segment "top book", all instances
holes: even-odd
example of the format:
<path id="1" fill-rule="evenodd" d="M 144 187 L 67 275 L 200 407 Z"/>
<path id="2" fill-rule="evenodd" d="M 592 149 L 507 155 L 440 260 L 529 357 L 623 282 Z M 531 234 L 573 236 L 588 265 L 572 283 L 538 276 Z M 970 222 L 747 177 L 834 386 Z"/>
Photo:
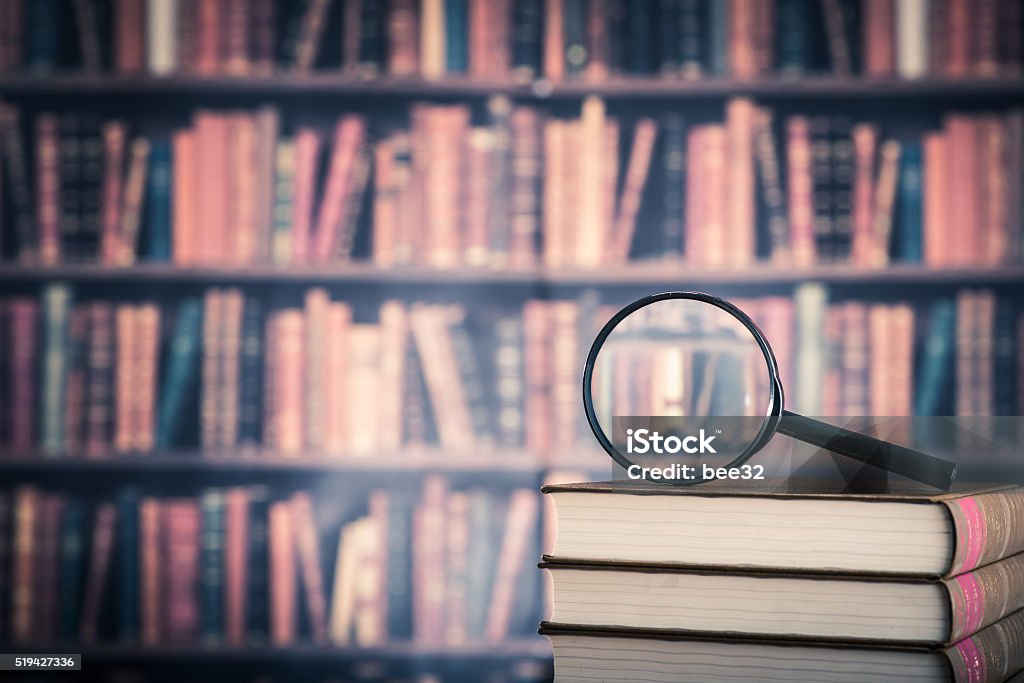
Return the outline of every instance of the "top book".
<path id="1" fill-rule="evenodd" d="M 937 577 L 952 577 L 1024 551 L 1024 489 L 1011 485 L 958 484 L 950 493 L 937 494 L 910 487 L 869 494 L 829 493 L 809 485 L 767 481 L 755 486 L 712 482 L 695 488 L 619 481 L 545 486 L 542 491 L 552 497 L 557 512 L 558 536 L 552 553 L 556 558 L 587 562 L 650 563 L 781 570 Z"/>

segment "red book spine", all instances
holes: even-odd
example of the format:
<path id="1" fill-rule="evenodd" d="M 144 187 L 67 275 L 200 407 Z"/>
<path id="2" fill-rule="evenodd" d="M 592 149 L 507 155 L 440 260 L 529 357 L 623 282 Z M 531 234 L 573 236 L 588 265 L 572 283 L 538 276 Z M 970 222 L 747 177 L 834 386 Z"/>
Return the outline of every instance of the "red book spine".
<path id="1" fill-rule="evenodd" d="M 814 220 L 812 196 L 813 192 L 810 133 L 808 118 L 801 116 L 794 116 L 787 121 L 787 157 L 790 236 L 794 265 L 801 267 L 812 266 L 816 258 L 815 249 Z"/>
<path id="2" fill-rule="evenodd" d="M 174 264 L 181 266 L 194 264 L 196 258 L 196 249 L 194 236 L 196 231 L 195 178 L 194 173 L 196 169 L 195 156 L 195 133 L 191 130 L 182 130 L 175 132 L 173 139 L 173 201 L 172 212 L 173 228 L 172 251 Z"/>
<path id="3" fill-rule="evenodd" d="M 397 205 L 399 189 L 397 185 L 394 143 L 389 137 L 376 143 L 374 154 L 374 173 L 373 226 L 373 260 L 376 266 L 386 268 L 394 265 L 397 233 Z"/>
<path id="4" fill-rule="evenodd" d="M 343 10 L 342 63 L 343 71 L 350 73 L 359 71 L 360 61 L 359 57 L 361 33 L 361 8 L 362 4 L 360 0 L 343 0 L 344 5 Z"/>
<path id="5" fill-rule="evenodd" d="M 249 547 L 249 505 L 248 492 L 243 488 L 233 488 L 227 494 L 226 500 L 225 533 L 225 643 L 229 646 L 239 647 L 245 644 L 247 606 Z"/>
<path id="6" fill-rule="evenodd" d="M 881 77 L 892 76 L 894 69 L 894 11 L 893 0 L 866 0 L 864 23 L 864 43 L 863 48 L 865 73 L 870 76 Z"/>
<path id="7" fill-rule="evenodd" d="M 200 526 L 200 510 L 196 501 L 187 499 L 165 501 L 162 505 L 164 540 L 163 557 L 164 585 L 163 633 L 169 643 L 194 643 L 199 631 L 199 602 L 198 597 Z"/>
<path id="8" fill-rule="evenodd" d="M 196 52 L 195 68 L 198 73 L 204 75 L 212 75 L 218 73 L 221 67 L 221 44 L 222 0 L 196 0 L 198 2 L 197 17 Z"/>
<path id="9" fill-rule="evenodd" d="M 251 10 L 250 0 L 230 0 L 226 3 L 224 40 L 225 44 L 224 57 L 224 71 L 229 74 L 236 75 L 244 75 L 249 73 L 251 66 L 249 51 L 250 28 L 255 30 L 256 26 L 251 20 L 250 14 Z"/>
<path id="10" fill-rule="evenodd" d="M 130 392 L 133 398 L 135 415 L 133 420 L 132 443 L 133 450 L 144 452 L 152 449 L 155 442 L 155 424 L 160 332 L 160 310 L 156 303 L 148 303 L 138 307 L 136 314 L 134 373 L 135 383 Z"/>
<path id="11" fill-rule="evenodd" d="M 388 71 L 390 76 L 415 76 L 419 68 L 417 37 L 417 4 L 415 0 L 391 0 L 388 16 L 387 29 L 389 50 Z"/>
<path id="12" fill-rule="evenodd" d="M 204 111 L 195 116 L 196 138 L 196 175 L 197 225 L 201 238 L 196 240 L 197 256 L 204 264 L 224 262 L 228 254 L 228 212 L 230 184 L 228 180 L 237 170 L 226 169 L 229 128 L 227 115 Z"/>
<path id="13" fill-rule="evenodd" d="M 627 262 L 634 233 L 643 193 L 647 180 L 657 132 L 657 123 L 652 118 L 642 118 L 636 124 L 632 148 L 629 159 L 622 193 L 612 230 L 611 251 L 612 261 L 616 263 Z"/>
<path id="14" fill-rule="evenodd" d="M 327 417 L 324 447 L 330 453 L 343 453 L 349 443 L 349 437 L 347 433 L 348 417 L 349 383 L 348 369 L 349 365 L 349 336 L 348 331 L 352 321 L 352 311 L 350 305 L 340 302 L 332 302 L 327 310 L 326 382 L 325 413 Z"/>
<path id="15" fill-rule="evenodd" d="M 853 208 L 852 264 L 859 267 L 867 267 L 870 263 L 873 250 L 874 182 L 875 154 L 877 142 L 877 129 L 870 124 L 858 124 L 853 131 L 854 159 L 854 170 L 853 189 L 854 195 Z"/>
<path id="16" fill-rule="evenodd" d="M 468 40 L 469 50 L 469 74 L 475 78 L 484 79 L 491 75 L 489 71 L 489 51 L 495 47 L 490 43 L 490 28 L 488 24 L 490 17 L 489 6 L 492 0 L 469 0 L 468 14 L 469 18 Z"/>
<path id="17" fill-rule="evenodd" d="M 37 521 L 41 497 L 38 490 L 29 486 L 22 486 L 16 490 L 14 499 L 12 591 L 11 616 L 12 624 L 11 630 L 12 642 L 22 644 L 31 642 L 34 632 L 34 580 L 37 568 Z"/>
<path id="18" fill-rule="evenodd" d="M 462 258 L 468 266 L 478 267 L 487 265 L 489 254 L 489 231 L 488 218 L 490 210 L 489 202 L 491 174 L 490 165 L 492 137 L 487 129 L 475 128 L 469 132 L 465 149 L 466 171 L 465 175 L 466 191 L 464 206 L 463 223 L 465 227 L 465 235 Z"/>
<path id="19" fill-rule="evenodd" d="M 1012 177 L 1007 164 L 1008 158 L 1007 132 L 1002 120 L 996 116 L 986 116 L 980 121 L 979 132 L 981 138 L 978 147 L 982 157 L 978 168 L 982 181 L 979 190 L 982 215 L 980 219 L 981 229 L 979 251 L 981 263 L 988 266 L 997 266 L 1008 260 L 1011 241 L 1007 222 L 1008 212 L 1008 180 Z"/>
<path id="20" fill-rule="evenodd" d="M 967 75 L 972 64 L 971 27 L 973 11 L 970 0 L 948 0 L 948 26 L 945 44 L 947 57 L 946 74 L 950 76 L 959 77 Z"/>
<path id="21" fill-rule="evenodd" d="M 178 57 L 177 63 L 183 73 L 198 73 L 199 48 L 199 6 L 200 0 L 179 0 Z"/>
<path id="22" fill-rule="evenodd" d="M 252 53 L 253 70 L 260 75 L 268 76 L 273 73 L 275 60 L 276 46 L 275 0 L 253 0 L 252 15 L 253 43 L 251 47 Z"/>
<path id="23" fill-rule="evenodd" d="M 544 131 L 543 238 L 543 264 L 551 268 L 565 265 L 568 259 L 567 246 L 564 234 L 564 181 L 568 159 L 567 148 L 567 123 L 557 119 L 551 119 L 545 123 Z"/>
<path id="24" fill-rule="evenodd" d="M 289 309 L 277 313 L 278 332 L 279 336 L 278 344 L 277 369 L 274 383 L 277 391 L 276 404 L 276 424 L 277 447 L 283 455 L 295 457 L 299 455 L 304 445 L 304 365 L 305 361 L 304 338 L 305 321 L 302 311 Z"/>
<path id="25" fill-rule="evenodd" d="M 543 74 L 549 81 L 556 82 L 563 80 L 565 75 L 564 18 L 564 0 L 548 0 L 545 4 L 543 66 Z"/>
<path id="26" fill-rule="evenodd" d="M 755 106 L 751 100 L 744 98 L 730 100 L 727 106 L 726 134 L 727 138 L 726 161 L 728 165 L 727 186 L 727 217 L 725 237 L 729 246 L 723 253 L 730 266 L 741 268 L 752 263 L 756 255 L 755 235 L 756 217 L 754 176 L 753 137 Z"/>
<path id="27" fill-rule="evenodd" d="M 273 645 L 281 646 L 293 643 L 296 636 L 296 593 L 297 587 L 295 545 L 293 536 L 290 508 L 288 502 L 276 502 L 271 505 L 269 510 L 270 608 L 270 640 Z"/>
<path id="28" fill-rule="evenodd" d="M 87 456 L 98 457 L 107 453 L 111 442 L 111 426 L 113 421 L 114 315 L 112 306 L 105 302 L 93 302 L 89 309 L 87 398 L 85 433 L 85 448 Z"/>
<path id="29" fill-rule="evenodd" d="M 163 565 L 161 555 L 161 504 L 157 499 L 147 498 L 141 502 L 139 509 L 140 521 L 139 525 L 140 535 L 139 545 L 141 582 L 141 639 L 143 644 L 149 646 L 157 645 L 161 640 L 162 569 Z"/>
<path id="30" fill-rule="evenodd" d="M 296 161 L 293 208 L 291 257 L 293 265 L 307 263 L 310 255 L 311 227 L 316 180 L 316 172 L 320 143 L 320 138 L 317 132 L 308 128 L 300 128 L 295 135 Z"/>
<path id="31" fill-rule="evenodd" d="M 978 185 L 977 148 L 978 136 L 976 122 L 964 115 L 952 114 L 947 119 L 949 146 L 949 156 L 947 188 L 957 188 L 952 194 L 950 200 L 950 218 L 953 226 L 951 247 L 952 265 L 971 265 L 976 263 L 978 254 L 976 247 L 978 242 L 978 212 L 977 191 Z"/>
<path id="32" fill-rule="evenodd" d="M 7 404 L 11 412 L 10 433 L 10 448 L 16 453 L 28 453 L 35 444 L 36 428 L 37 382 L 36 371 L 38 355 L 38 303 L 32 299 L 21 297 L 8 300 L 8 307 L 11 330 L 10 335 L 10 383 Z"/>
<path id="33" fill-rule="evenodd" d="M 334 145 L 324 192 L 315 226 L 313 252 L 313 260 L 320 263 L 326 263 L 336 254 L 340 230 L 346 210 L 346 199 L 350 199 L 350 187 L 354 181 L 354 172 L 358 154 L 364 142 L 366 132 L 363 117 L 348 115 L 341 118 L 335 128 Z"/>
<path id="34" fill-rule="evenodd" d="M 608 27 L 609 13 L 606 6 L 599 5 L 587 13 L 586 24 L 587 58 L 584 74 L 585 78 L 592 81 L 599 82 L 607 78 L 609 74 L 609 31 Z"/>
<path id="35" fill-rule="evenodd" d="M 9 0 L 0 4 L 0 73 L 12 71 L 21 66 L 23 47 L 24 7 L 24 0 Z"/>
<path id="36" fill-rule="evenodd" d="M 689 263 L 698 263 L 704 250 L 704 211 L 706 203 L 706 175 L 702 172 L 686 173 L 684 256 Z M 693 170 L 701 169 L 699 165 L 704 158 L 704 146 L 706 126 L 692 126 L 687 133 L 687 157 Z"/>
<path id="37" fill-rule="evenodd" d="M 44 265 L 55 265 L 60 261 L 61 253 L 59 217 L 60 195 L 60 182 L 58 168 L 58 146 L 57 117 L 52 114 L 40 114 L 37 121 L 36 157 L 38 233 L 40 262 Z"/>
<path id="38" fill-rule="evenodd" d="M 580 351 L 579 328 L 579 305 L 573 301 L 558 301 L 552 303 L 550 307 L 552 322 L 551 345 L 548 350 L 554 372 L 551 378 L 551 399 L 552 447 L 558 455 L 570 452 L 576 446 L 577 427 L 579 416 L 577 393 L 581 380 L 575 359 L 579 357 Z"/>
<path id="39" fill-rule="evenodd" d="M 702 198 L 704 205 L 702 212 L 703 221 L 699 228 L 701 232 L 702 250 L 698 257 L 703 265 L 719 269 L 725 265 L 728 251 L 727 240 L 729 204 L 728 169 L 729 158 L 726 131 L 723 125 L 707 125 L 704 130 L 703 149 L 703 158 L 697 161 L 706 179 L 705 193 Z"/>
<path id="40" fill-rule="evenodd" d="M 733 76 L 740 79 L 748 79 L 755 78 L 758 74 L 758 69 L 755 45 L 756 20 L 753 0 L 731 0 L 728 8 L 729 26 L 729 62 Z"/>
<path id="41" fill-rule="evenodd" d="M 127 304 L 118 305 L 116 313 L 116 328 L 115 395 L 114 446 L 118 452 L 127 452 L 133 449 L 134 442 L 135 416 L 134 403 L 136 399 L 135 392 L 138 380 L 136 376 L 137 332 L 137 311 L 135 306 Z"/>
<path id="42" fill-rule="evenodd" d="M 507 78 L 510 72 L 511 54 L 511 11 L 510 0 L 487 0 L 487 42 L 488 48 L 486 52 L 487 64 L 486 72 L 489 78 L 498 80 Z"/>
<path id="43" fill-rule="evenodd" d="M 541 120 L 537 110 L 527 107 L 515 107 L 510 118 L 512 129 L 512 186 L 510 199 L 511 205 L 511 228 L 509 250 L 509 262 L 512 267 L 528 267 L 535 263 L 537 250 L 536 241 L 539 230 L 540 212 L 540 186 L 542 159 Z M 603 127 L 597 129 L 597 154 L 600 155 Z M 602 236 L 607 232 L 601 229 Z"/>
<path id="44" fill-rule="evenodd" d="M 774 39 L 774 0 L 752 0 L 753 30 L 752 34 L 754 50 L 754 59 L 758 75 L 763 75 L 771 72 L 774 66 L 774 51 L 773 47 Z"/>
<path id="45" fill-rule="evenodd" d="M 320 563 L 320 555 L 318 541 L 318 534 L 311 496 L 305 492 L 295 493 L 290 502 L 293 530 L 303 583 L 305 588 L 308 613 L 310 618 L 311 634 L 312 641 L 317 644 L 327 644 L 327 610 L 325 588 Z"/>
<path id="46" fill-rule="evenodd" d="M 972 6 L 972 27 L 974 52 L 972 61 L 973 71 L 979 75 L 988 76 L 993 76 L 997 75 L 999 68 L 998 39 L 999 35 L 998 16 L 998 0 L 978 0 Z"/>
<path id="47" fill-rule="evenodd" d="M 126 146 L 126 128 L 124 122 L 112 121 L 103 127 L 104 154 L 104 163 L 100 260 L 105 265 L 116 265 L 121 247 L 119 236 L 121 219 L 124 161 Z"/>
<path id="48" fill-rule="evenodd" d="M 923 144 L 924 166 L 924 199 L 923 212 L 924 262 L 930 267 L 939 267 L 951 264 L 950 252 L 951 238 L 949 234 L 949 215 L 951 196 L 947 189 L 949 179 L 948 161 L 948 135 L 942 132 L 933 132 L 925 135 Z"/>
<path id="49" fill-rule="evenodd" d="M 115 62 L 116 70 L 120 73 L 130 74 L 141 73 L 145 63 L 143 42 L 145 34 L 145 11 L 144 0 L 116 0 L 114 10 L 115 32 Z"/>
<path id="50" fill-rule="evenodd" d="M 96 640 L 99 627 L 100 608 L 103 602 L 104 588 L 107 582 L 112 554 L 116 511 L 115 506 L 111 503 L 103 503 L 97 508 L 89 558 L 89 568 L 84 591 L 80 632 L 80 638 L 83 643 L 90 643 Z"/>
<path id="51" fill-rule="evenodd" d="M 326 397 L 329 379 L 323 372 L 327 365 L 328 319 L 330 304 L 328 295 L 325 289 L 317 287 L 307 291 L 305 301 L 304 355 L 305 359 L 304 368 L 306 373 L 304 389 L 305 408 L 304 413 L 304 429 L 305 445 L 311 452 L 323 452 L 328 421 L 326 410 L 327 404 Z"/>
<path id="52" fill-rule="evenodd" d="M 267 239 L 260 229 L 258 212 L 260 208 L 257 173 L 261 170 L 257 166 L 257 123 L 253 116 L 241 114 L 234 119 L 232 126 L 233 134 L 233 143 L 230 147 L 229 168 L 236 169 L 233 191 L 230 195 L 229 239 L 231 240 L 226 256 L 235 264 L 240 265 L 252 264 L 261 250 L 260 243 Z"/>

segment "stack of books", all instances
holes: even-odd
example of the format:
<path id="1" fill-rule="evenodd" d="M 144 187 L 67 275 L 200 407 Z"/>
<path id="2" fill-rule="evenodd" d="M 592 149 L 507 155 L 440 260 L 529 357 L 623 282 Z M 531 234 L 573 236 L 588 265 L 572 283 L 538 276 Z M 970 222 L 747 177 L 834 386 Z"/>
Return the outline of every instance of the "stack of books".
<path id="1" fill-rule="evenodd" d="M 553 612 L 540 630 L 553 641 L 556 681 L 692 681 L 770 680 L 805 681 L 1006 681 L 1024 668 L 1024 491 L 1016 486 L 959 485 L 952 493 L 933 495 L 911 488 L 868 494 L 830 493 L 786 483 L 739 487 L 713 483 L 698 487 L 668 487 L 635 481 L 545 486 L 558 513 L 558 533 L 553 552 L 542 561 L 553 580 Z"/>

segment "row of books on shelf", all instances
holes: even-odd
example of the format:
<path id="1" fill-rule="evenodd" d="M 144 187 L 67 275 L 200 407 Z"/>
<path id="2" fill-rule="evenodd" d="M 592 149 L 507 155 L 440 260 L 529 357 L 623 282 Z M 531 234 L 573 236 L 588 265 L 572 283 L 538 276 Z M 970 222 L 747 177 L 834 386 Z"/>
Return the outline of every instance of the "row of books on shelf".
<path id="1" fill-rule="evenodd" d="M 775 72 L 789 75 L 816 72 L 914 78 L 929 74 L 959 76 L 1019 73 L 1024 59 L 1020 4 L 1014 0 L 986 0 L 974 6 L 966 0 L 715 0 L 603 0 L 595 3 L 584 0 L 322 0 L 291 4 L 274 0 L 154 0 L 81 0 L 70 11 L 56 0 L 15 0 L 4 3 L 0 37 L 0 71 L 22 70 L 45 73 L 60 68 L 135 74 L 267 75 L 279 70 L 299 74 L 315 69 L 339 71 L 363 77 L 382 75 L 436 79 L 459 74 L 488 79 L 578 79 L 597 82 L 612 75 L 658 75 L 665 78 L 697 78 L 709 75 L 748 78 Z"/>
<path id="2" fill-rule="evenodd" d="M 11 453 L 94 457 L 187 448 L 226 453 L 258 448 L 286 458 L 399 456 L 403 449 L 436 446 L 449 453 L 466 454 L 498 446 L 557 461 L 592 442 L 578 402 L 583 360 L 596 331 L 616 310 L 589 292 L 576 299 L 526 301 L 521 310 L 432 303 L 383 302 L 373 322 L 356 321 L 351 303 L 331 300 L 325 289 L 309 289 L 300 305 L 272 305 L 237 288 L 209 288 L 203 297 L 165 303 L 75 299 L 68 285 L 47 285 L 39 299 L 22 296 L 0 299 L 0 387 L 0 440 Z M 811 283 L 798 288 L 793 298 L 773 296 L 736 300 L 762 327 L 776 354 L 788 404 L 804 414 L 842 416 L 1010 416 L 1019 414 L 1024 378 L 1024 318 L 1017 302 L 980 288 L 916 304 L 851 300 L 829 303 L 825 287 Z"/>
<path id="3" fill-rule="evenodd" d="M 476 126 L 468 104 L 412 104 L 408 129 L 374 130 L 361 114 L 345 114 L 329 129 L 304 123 L 286 131 L 276 107 L 247 111 L 197 110 L 190 126 L 162 136 L 133 133 L 125 122 L 82 113 L 41 113 L 28 120 L 15 105 L 0 105 L 4 186 L 0 201 L 0 229 L 5 253 L 31 265 L 90 262 L 123 267 L 139 260 L 169 261 L 177 265 L 340 264 L 364 257 L 382 268 L 420 264 L 435 268 L 604 267 L 632 259 L 663 258 L 714 269 L 747 267 L 760 259 L 783 268 L 835 262 L 876 269 L 898 260 L 932 266 L 990 266 L 1021 261 L 1024 206 L 1024 112 L 949 113 L 939 129 L 912 136 L 888 134 L 881 125 L 841 115 L 777 115 L 743 97 L 726 103 L 724 121 L 690 120 L 677 111 L 628 123 L 608 114 L 601 98 L 585 98 L 578 118 L 557 118 L 498 96 L 489 103 L 487 120 Z"/>
<path id="4" fill-rule="evenodd" d="M 353 519 L 326 522 L 319 508 L 334 509 L 305 490 L 281 496 L 262 487 L 209 488 L 192 497 L 151 495 L 130 487 L 111 500 L 91 501 L 65 491 L 52 491 L 24 485 L 0 495 L 3 553 L 0 557 L 0 629 L 4 641 L 21 645 L 44 645 L 62 641 L 88 643 L 116 641 L 147 646 L 177 644 L 286 646 L 301 642 L 342 647 L 373 647 L 396 641 L 443 647 L 482 641 L 493 643 L 533 633 L 540 613 L 540 579 L 533 565 L 539 556 L 540 507 L 537 493 L 523 488 L 500 494 L 478 487 L 452 491 L 445 479 L 435 475 L 425 480 L 422 492 L 379 489 L 368 492 L 366 514 Z"/>

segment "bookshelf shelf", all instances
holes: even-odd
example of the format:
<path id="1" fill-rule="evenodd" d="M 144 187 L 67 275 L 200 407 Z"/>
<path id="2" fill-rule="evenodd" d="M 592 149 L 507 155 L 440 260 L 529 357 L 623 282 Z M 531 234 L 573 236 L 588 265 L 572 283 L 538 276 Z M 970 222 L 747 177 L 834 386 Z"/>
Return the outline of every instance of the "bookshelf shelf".
<path id="1" fill-rule="evenodd" d="M 81 282 L 150 283 L 325 284 L 399 284 L 486 285 L 615 286 L 707 283 L 731 285 L 758 284 L 790 285 L 809 280 L 835 284 L 923 284 L 1024 283 L 1024 266 L 977 268 L 973 267 L 936 269 L 915 265 L 894 265 L 880 270 L 858 269 L 841 266 L 820 266 L 805 268 L 783 268 L 759 265 L 740 270 L 706 270 L 675 263 L 640 261 L 624 266 L 612 266 L 599 269 L 551 269 L 539 268 L 508 270 L 468 269 L 452 270 L 413 268 L 381 269 L 365 262 L 339 266 L 305 267 L 252 266 L 248 267 L 179 267 L 162 264 L 149 264 L 120 268 L 80 265 L 45 267 L 14 265 L 0 266 L 0 282 L 67 280 Z"/>
<path id="2" fill-rule="evenodd" d="M 279 74 L 268 76 L 129 76 L 64 73 L 46 76 L 30 75 L 12 75 L 0 77 L 0 95 L 184 95 L 311 95 L 336 97 L 353 96 L 388 99 L 415 97 L 487 97 L 502 94 L 521 99 L 574 99 L 593 94 L 609 98 L 687 99 L 696 98 L 722 98 L 742 95 L 785 99 L 887 97 L 910 99 L 967 96 L 1022 98 L 1024 79 L 1020 75 L 962 78 L 929 77 L 917 80 L 815 76 L 799 78 L 772 78 L 749 80 L 712 78 L 691 80 L 641 77 L 604 80 L 600 82 L 572 81 L 558 83 L 454 78 L 433 81 L 414 78 L 391 78 L 365 79 L 339 73 Z"/>
<path id="3" fill-rule="evenodd" d="M 496 643 L 475 643 L 458 646 L 435 646 L 409 642 L 362 648 L 356 647 L 346 648 L 308 644 L 279 647 L 270 646 L 248 647 L 185 645 L 142 646 L 127 644 L 111 644 L 83 645 L 76 643 L 57 644 L 47 648 L 36 646 L 19 646 L 19 652 L 40 654 L 72 651 L 81 653 L 85 667 L 98 660 L 104 662 L 131 662 L 164 661 L 186 664 L 192 663 L 235 662 L 255 663 L 294 660 L 305 662 L 316 660 L 327 661 L 418 659 L 440 661 L 449 660 L 454 661 L 506 659 L 525 659 L 548 660 L 552 654 L 546 638 L 515 639 Z"/>
<path id="4" fill-rule="evenodd" d="M 113 456 L 96 458 L 74 457 L 44 457 L 40 453 L 0 457 L 0 473 L 30 472 L 43 474 L 47 473 L 106 474 L 117 471 L 161 474 L 170 472 L 281 473 L 320 475 L 333 473 L 342 474 L 358 473 L 381 474 L 436 472 L 506 474 L 536 474 L 555 469 L 580 469 L 590 472 L 610 469 L 610 461 L 601 454 L 580 455 L 553 462 L 545 462 L 516 451 L 498 451 L 488 454 L 448 456 L 438 452 L 424 453 L 411 452 L 368 456 L 314 457 L 289 457 L 257 451 L 219 452 L 180 451 L 163 453 Z"/>

